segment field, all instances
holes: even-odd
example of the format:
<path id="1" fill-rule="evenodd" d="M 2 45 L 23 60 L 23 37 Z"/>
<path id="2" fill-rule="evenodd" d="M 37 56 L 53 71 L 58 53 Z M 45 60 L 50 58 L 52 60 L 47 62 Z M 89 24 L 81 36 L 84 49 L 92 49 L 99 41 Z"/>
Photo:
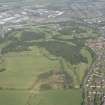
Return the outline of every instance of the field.
<path id="1" fill-rule="evenodd" d="M 81 105 L 82 100 L 81 91 L 79 89 L 76 89 L 72 90 L 68 90 L 52 91 L 48 91 L 42 92 L 38 94 L 34 94 L 34 96 L 30 98 L 30 100 L 28 102 L 29 103 L 32 105 L 53 105 L 51 104 L 56 105 Z M 2 90 L 4 91 L 0 91 L 0 104 L 5 105 L 27 105 L 27 100 L 28 100 L 29 96 L 29 92 L 25 91 L 18 91 Z"/>
<path id="2" fill-rule="evenodd" d="M 82 103 L 82 98 L 81 93 L 79 89 L 70 90 L 63 90 L 61 89 L 60 91 L 56 90 L 55 91 L 53 90 L 45 91 L 37 92 L 38 88 L 34 86 L 31 90 L 32 85 L 33 87 L 34 82 L 37 78 L 37 77 L 40 73 L 47 72 L 56 68 L 56 69 L 60 69 L 60 65 L 58 60 L 51 61 L 40 54 L 37 47 L 35 47 L 34 51 L 30 52 L 14 53 L 9 53 L 6 55 L 5 56 L 5 63 L 6 71 L 0 73 L 0 104 L 5 105 L 26 105 L 28 99 L 30 103 L 31 101 L 31 105 L 37 105 L 41 99 L 42 104 L 41 102 L 39 105 L 52 105 L 52 104 L 56 105 L 60 104 L 61 105 L 70 105 L 68 104 L 75 105 L 80 105 L 81 101 Z M 31 99 L 29 98 L 31 94 L 32 94 Z M 77 101 L 73 100 L 75 99 L 79 100 Z M 32 93 L 34 90 L 35 92 L 35 93 Z M 36 92 L 37 93 L 37 98 L 36 96 Z M 65 101 L 65 97 L 67 97 L 66 99 Z M 56 98 L 59 97 L 58 99 Z M 33 91 L 31 92 L 29 91 Z M 73 94 L 73 98 L 72 96 Z"/>
<path id="3" fill-rule="evenodd" d="M 26 89 L 30 87 L 28 86 L 31 86 L 37 75 L 44 72 L 49 71 L 55 68 L 56 66 L 56 69 L 59 68 L 59 62 L 57 61 L 51 61 L 40 54 L 39 50 L 36 46 L 35 51 L 29 52 L 13 53 L 9 53 L 6 55 L 5 56 L 5 65 L 6 71 L 1 73 L 0 74 L 0 86 L 8 88 L 10 87 L 15 88 L 26 88 Z"/>
<path id="4" fill-rule="evenodd" d="M 90 34 L 92 34 L 91 38 L 98 36 L 98 32 L 94 29 L 90 29 L 89 26 L 86 31 L 84 25 L 79 28 L 68 27 L 70 25 L 67 23 L 60 23 L 59 25 L 63 29 L 67 27 L 66 32 L 59 30 L 56 30 L 58 25 L 59 24 L 53 24 L 36 27 L 36 26 L 20 29 L 14 29 L 6 34 L 5 38 L 0 43 L 1 52 L 0 61 L 0 104 L 3 105 L 81 105 L 82 101 L 82 93 L 81 88 L 84 76 L 86 72 L 95 59 L 95 55 L 93 51 L 86 46 L 85 45 L 87 39 L 90 38 Z M 72 28 L 76 30 L 78 31 L 72 32 Z M 87 31 L 88 29 L 89 30 L 89 34 Z M 70 31 L 67 31 L 68 29 L 69 28 Z M 73 24 L 77 26 L 79 25 Z"/>
<path id="5" fill-rule="evenodd" d="M 67 90 L 53 91 L 49 91 L 45 92 L 47 91 L 41 93 L 36 96 L 33 96 L 31 100 L 29 101 L 31 101 L 31 105 L 38 105 L 36 104 L 41 105 L 53 105 L 51 104 L 56 105 L 81 105 L 82 100 L 81 95 L 81 91 L 79 89 L 76 89 L 72 90 Z"/>
<path id="6" fill-rule="evenodd" d="M 17 90 L 13 91 L 7 90 L 3 90 L 1 91 L 0 92 L 0 104 L 3 105 L 25 105 L 27 100 L 28 100 L 28 92 L 26 91 L 15 91 Z"/>

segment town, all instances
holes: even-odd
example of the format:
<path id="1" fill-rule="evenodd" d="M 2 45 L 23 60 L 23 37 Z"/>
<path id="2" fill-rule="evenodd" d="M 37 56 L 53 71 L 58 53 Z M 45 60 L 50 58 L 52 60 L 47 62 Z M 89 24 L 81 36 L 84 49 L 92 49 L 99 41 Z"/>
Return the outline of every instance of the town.
<path id="1" fill-rule="evenodd" d="M 101 38 L 90 40 L 88 41 L 87 46 L 94 50 L 94 51 L 96 54 L 96 60 L 92 65 L 88 73 L 87 74 L 85 82 L 85 88 L 84 86 L 85 94 L 85 100 L 86 98 L 85 103 L 87 105 L 105 105 L 105 38 L 103 37 L 99 37 Z"/>

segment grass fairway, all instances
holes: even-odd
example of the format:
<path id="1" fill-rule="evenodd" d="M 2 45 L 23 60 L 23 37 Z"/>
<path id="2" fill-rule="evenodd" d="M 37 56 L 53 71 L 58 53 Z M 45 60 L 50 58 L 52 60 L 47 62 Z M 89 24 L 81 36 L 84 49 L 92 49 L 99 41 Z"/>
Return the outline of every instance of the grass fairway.
<path id="1" fill-rule="evenodd" d="M 52 91 L 54 90 L 50 91 L 47 91 L 39 93 L 39 95 L 36 95 L 33 97 L 32 98 L 30 101 L 31 101 L 31 105 L 81 105 L 82 99 L 81 93 L 80 89 L 73 89 L 69 90 L 60 90 Z"/>

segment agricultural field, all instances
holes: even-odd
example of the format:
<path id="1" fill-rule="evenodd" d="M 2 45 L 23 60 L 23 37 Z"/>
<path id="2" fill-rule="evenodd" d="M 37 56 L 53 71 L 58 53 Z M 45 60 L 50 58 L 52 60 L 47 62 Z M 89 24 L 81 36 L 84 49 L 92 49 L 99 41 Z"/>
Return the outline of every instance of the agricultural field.
<path id="1" fill-rule="evenodd" d="M 0 43 L 1 54 L 0 57 L 0 104 L 5 105 L 81 105 L 82 103 L 82 95 L 81 88 L 84 76 L 86 72 L 93 62 L 94 62 L 95 58 L 95 53 L 89 48 L 85 45 L 86 41 L 87 40 L 91 38 L 97 37 L 99 34 L 96 30 L 95 28 L 91 29 L 88 27 L 80 26 L 78 29 L 78 24 L 75 23 L 76 27 L 71 27 L 70 24 L 66 23 L 62 23 L 58 24 L 48 24 L 40 26 L 33 26 L 21 29 L 14 29 L 6 34 L 5 38 Z M 64 31 L 61 30 L 66 30 Z"/>

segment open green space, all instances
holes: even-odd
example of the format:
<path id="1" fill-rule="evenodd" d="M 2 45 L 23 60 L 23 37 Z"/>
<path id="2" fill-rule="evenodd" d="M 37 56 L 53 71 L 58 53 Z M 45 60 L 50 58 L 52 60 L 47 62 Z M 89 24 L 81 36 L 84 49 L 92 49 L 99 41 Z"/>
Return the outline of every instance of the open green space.
<path id="1" fill-rule="evenodd" d="M 6 91 L 3 90 L 1 91 L 0 92 L 0 104 L 3 105 L 25 105 L 27 101 L 28 97 L 28 92 L 24 91 L 12 91 L 4 90 Z"/>
<path id="2" fill-rule="evenodd" d="M 82 101 L 81 91 L 78 89 L 74 89 L 72 90 L 61 90 L 57 91 L 59 90 L 53 91 L 48 91 L 42 92 L 37 95 L 33 96 L 30 101 L 31 105 L 81 105 Z"/>
<path id="3" fill-rule="evenodd" d="M 21 29 L 14 29 L 6 34 L 6 36 L 0 44 L 1 51 L 0 56 L 0 105 L 27 105 L 27 100 L 29 103 L 29 105 L 81 105 L 82 101 L 82 94 L 80 86 L 82 85 L 83 79 L 86 72 L 95 59 L 95 54 L 91 49 L 86 46 L 85 45 L 86 41 L 91 38 L 97 37 L 100 34 L 94 29 L 90 29 L 89 27 L 79 26 L 81 24 L 67 23 L 59 23 L 55 24 L 52 24 L 48 25 L 48 24 L 41 26 L 33 26 Z M 74 28 L 73 26 L 72 24 L 74 24 Z M 69 25 L 71 24 L 72 26 Z"/>
<path id="4" fill-rule="evenodd" d="M 79 89 L 72 89 L 70 90 L 56 90 L 46 91 L 35 94 L 33 94 L 33 96 L 29 99 L 30 94 L 29 93 L 28 91 L 13 91 L 15 90 L 11 91 L 5 90 L 0 91 L 0 104 L 5 105 L 27 105 L 28 102 L 31 105 L 53 105 L 51 104 L 56 105 L 81 105 L 82 101 L 82 97 L 81 90 Z"/>
<path id="5" fill-rule="evenodd" d="M 39 49 L 36 46 L 35 48 L 34 46 L 33 51 L 29 52 L 11 53 L 6 54 L 4 58 L 5 58 L 5 63 L 4 61 L 6 70 L 7 71 L 0 73 L 0 86 L 6 88 L 28 88 L 30 87 L 37 76 L 38 75 L 41 73 L 46 72 L 44 71 L 49 71 L 56 68 L 57 70 L 59 67 L 59 61 L 55 60 L 57 61 L 52 61 L 46 58 L 41 54 Z"/>

